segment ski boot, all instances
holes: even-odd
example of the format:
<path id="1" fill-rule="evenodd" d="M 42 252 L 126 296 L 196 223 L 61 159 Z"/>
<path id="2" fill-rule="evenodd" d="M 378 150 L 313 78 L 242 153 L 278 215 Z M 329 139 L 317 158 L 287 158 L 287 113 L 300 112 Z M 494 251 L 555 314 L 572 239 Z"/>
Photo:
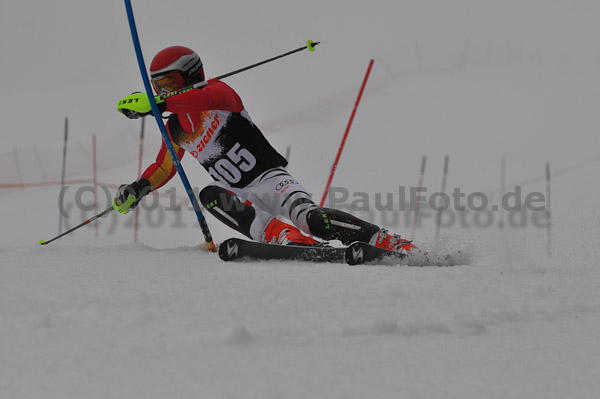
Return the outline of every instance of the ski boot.
<path id="1" fill-rule="evenodd" d="M 281 221 L 274 217 L 269 223 L 262 234 L 262 242 L 271 244 L 286 245 L 315 246 L 324 244 L 311 238 L 302 233 L 299 229 L 292 225 Z"/>
<path id="2" fill-rule="evenodd" d="M 403 239 L 399 235 L 395 234 L 391 234 L 385 229 L 380 229 L 378 233 L 375 234 L 369 243 L 377 247 L 388 250 L 401 253 L 409 254 L 409 253 L 413 254 L 420 251 L 411 241 Z"/>

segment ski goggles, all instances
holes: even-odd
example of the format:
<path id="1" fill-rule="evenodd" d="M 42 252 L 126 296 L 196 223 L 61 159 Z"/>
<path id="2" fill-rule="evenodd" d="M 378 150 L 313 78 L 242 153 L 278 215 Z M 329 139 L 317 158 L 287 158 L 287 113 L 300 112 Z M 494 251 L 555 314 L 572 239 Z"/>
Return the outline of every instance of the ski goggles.
<path id="1" fill-rule="evenodd" d="M 172 92 L 184 87 L 184 80 L 180 73 L 176 72 L 173 72 L 158 76 L 152 78 L 152 84 L 155 90 L 158 94 L 162 94 Z"/>

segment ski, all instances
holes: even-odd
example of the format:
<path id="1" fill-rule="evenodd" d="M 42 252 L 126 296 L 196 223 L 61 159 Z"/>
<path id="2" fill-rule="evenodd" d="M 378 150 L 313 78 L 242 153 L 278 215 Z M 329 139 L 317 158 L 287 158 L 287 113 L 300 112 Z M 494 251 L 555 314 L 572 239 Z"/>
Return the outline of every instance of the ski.
<path id="1" fill-rule="evenodd" d="M 388 250 L 374 246 L 364 242 L 355 242 L 346 248 L 345 259 L 349 265 L 372 264 L 394 266 L 394 265 L 417 266 L 453 266 L 471 264 L 472 258 L 469 251 L 455 250 L 448 253 L 433 253 L 425 251 L 414 250 L 407 254 Z"/>
<path id="2" fill-rule="evenodd" d="M 420 251 L 408 254 L 391 251 L 374 246 L 364 242 L 355 242 L 346 247 L 332 247 L 325 244 L 320 246 L 282 245 L 261 243 L 237 238 L 230 238 L 223 242 L 218 249 L 219 257 L 225 261 L 280 260 L 315 262 L 347 263 L 352 266 L 363 264 L 421 266 L 451 266 L 471 263 L 469 254 L 459 250 L 450 254 L 440 255 Z"/>
<path id="3" fill-rule="evenodd" d="M 397 264 L 402 260 L 407 258 L 407 254 L 392 251 L 377 247 L 364 242 L 356 241 L 346 248 L 345 257 L 346 262 L 350 265 L 358 265 L 360 264 L 378 261 L 388 261 L 384 263 L 392 263 Z"/>
<path id="4" fill-rule="evenodd" d="M 346 247 L 340 248 L 332 247 L 324 245 L 320 246 L 280 245 L 255 242 L 237 238 L 230 238 L 223 242 L 219 247 L 218 253 L 220 258 L 225 261 L 244 260 L 244 259 L 265 260 L 294 260 L 316 262 L 343 262 L 346 251 Z"/>

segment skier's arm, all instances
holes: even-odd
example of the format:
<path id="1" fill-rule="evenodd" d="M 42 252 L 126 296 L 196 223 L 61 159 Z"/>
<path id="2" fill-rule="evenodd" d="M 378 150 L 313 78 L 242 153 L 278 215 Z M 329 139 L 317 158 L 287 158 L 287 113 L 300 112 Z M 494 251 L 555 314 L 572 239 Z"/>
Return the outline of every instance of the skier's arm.
<path id="1" fill-rule="evenodd" d="M 163 141 L 155 162 L 149 166 L 139 178 L 134 183 L 121 185 L 118 190 L 113 201 L 113 207 L 122 213 L 127 213 L 138 205 L 140 201 L 144 196 L 166 184 L 176 173 L 176 168 L 166 146 Z M 181 160 L 186 151 L 173 142 L 173 146 L 177 154 L 177 157 Z M 128 203 L 129 195 L 134 195 L 136 200 L 132 203 Z M 170 133 L 167 126 L 167 131 Z"/>
<path id="2" fill-rule="evenodd" d="M 242 111 L 244 107 L 240 98 L 235 91 L 223 82 L 217 82 L 199 89 L 194 89 L 163 100 L 158 96 L 155 97 L 159 109 L 161 114 L 166 111 L 174 113 L 191 113 L 212 110 L 220 110 L 233 112 L 237 113 Z M 152 110 L 150 104 L 147 94 L 136 92 L 118 101 L 117 110 L 132 120 L 151 114 Z"/>
<path id="3" fill-rule="evenodd" d="M 151 190 L 153 191 L 165 185 L 176 173 L 176 168 L 173 162 L 170 153 L 163 142 L 155 162 L 148 167 L 141 176 L 149 182 L 151 186 Z M 174 148 L 177 153 L 178 158 L 181 160 L 185 153 L 184 149 L 173 143 Z"/>
<path id="4" fill-rule="evenodd" d="M 212 110 L 221 110 L 233 112 L 241 112 L 243 109 L 242 101 L 235 91 L 223 82 L 217 82 L 199 89 L 191 90 L 166 99 L 166 111 L 174 113 L 191 113 Z"/>

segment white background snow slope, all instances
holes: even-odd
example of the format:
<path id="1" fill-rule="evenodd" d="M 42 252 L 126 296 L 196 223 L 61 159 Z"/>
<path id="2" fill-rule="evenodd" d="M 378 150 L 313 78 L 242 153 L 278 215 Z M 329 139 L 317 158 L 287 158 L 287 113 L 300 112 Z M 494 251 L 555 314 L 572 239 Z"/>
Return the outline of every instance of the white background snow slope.
<path id="1" fill-rule="evenodd" d="M 522 193 L 546 192 L 542 178 L 546 161 L 552 168 L 553 257 L 546 256 L 546 230 L 535 223 L 533 214 L 506 214 L 507 228 L 497 229 L 499 212 L 485 228 L 455 220 L 442 230 L 443 249 L 462 248 L 473 258 L 469 265 L 451 267 L 359 266 L 284 262 L 224 263 L 205 249 L 192 211 L 165 211 L 170 199 L 162 198 L 157 209 L 141 211 L 140 242 L 132 243 L 131 215 L 110 214 L 99 225 L 99 236 L 91 226 L 42 248 L 36 242 L 56 235 L 58 186 L 0 190 L 0 398 L 387 398 L 596 398 L 600 389 L 600 310 L 598 140 L 600 93 L 599 3 L 595 1 L 492 0 L 372 1 L 217 1 L 133 1 L 147 64 L 157 50 L 172 44 L 184 44 L 199 51 L 209 78 L 304 45 L 308 38 L 323 41 L 314 53 L 303 52 L 226 80 L 241 96 L 254 120 L 281 153 L 292 146 L 290 170 L 319 199 L 370 58 L 376 60 L 333 184 L 354 193 L 397 193 L 400 186 L 416 186 L 421 157 L 428 155 L 425 183 L 430 193 L 439 190 L 444 154 L 451 156 L 447 190 L 484 191 L 497 203 L 501 159 L 506 159 L 507 191 L 523 181 Z M 3 2 L 0 6 L 2 183 L 17 183 L 12 148 L 18 153 L 24 181 L 41 181 L 41 172 L 30 148 L 37 146 L 49 175 L 60 169 L 63 119 L 70 116 L 69 178 L 91 178 L 91 168 L 75 163 L 76 155 L 98 135 L 99 181 L 115 184 L 131 182 L 137 177 L 137 121 L 128 120 L 115 111 L 116 100 L 142 88 L 122 2 L 58 0 L 50 2 Z M 371 201 L 369 217 L 406 236 L 405 213 L 377 214 Z M 71 228 L 94 212 L 74 206 L 78 186 L 72 186 L 65 197 Z M 188 155 L 182 163 L 194 187 L 203 187 L 211 179 Z M 160 143 L 159 132 L 148 119 L 144 163 L 151 163 Z M 435 229 L 431 213 L 417 230 L 416 243 L 431 250 Z M 234 234 L 207 215 L 217 243 Z M 175 187 L 179 199 L 186 197 L 177 176 L 162 192 Z M 100 196 L 99 211 L 107 206 L 112 189 Z M 130 145 L 130 161 L 118 154 Z M 92 202 L 88 191 L 82 202 Z"/>

